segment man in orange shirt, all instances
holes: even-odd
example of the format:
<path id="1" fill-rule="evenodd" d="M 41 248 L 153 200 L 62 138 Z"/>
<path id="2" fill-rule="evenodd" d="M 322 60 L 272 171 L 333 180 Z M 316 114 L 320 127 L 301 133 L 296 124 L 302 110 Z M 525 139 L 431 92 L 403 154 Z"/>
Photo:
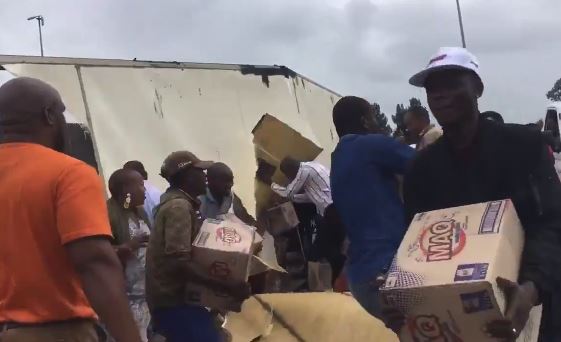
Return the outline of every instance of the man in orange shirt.
<path id="1" fill-rule="evenodd" d="M 64 154 L 65 132 L 64 105 L 58 92 L 48 84 L 33 78 L 18 78 L 5 83 L 0 89 L 0 209 L 0 342 L 44 342 L 67 341 L 93 342 L 98 340 L 94 327 L 98 314 L 114 338 L 119 342 L 140 342 L 139 336 L 126 299 L 122 271 L 119 261 L 109 241 L 111 235 L 103 193 L 103 187 L 94 169 Z"/>

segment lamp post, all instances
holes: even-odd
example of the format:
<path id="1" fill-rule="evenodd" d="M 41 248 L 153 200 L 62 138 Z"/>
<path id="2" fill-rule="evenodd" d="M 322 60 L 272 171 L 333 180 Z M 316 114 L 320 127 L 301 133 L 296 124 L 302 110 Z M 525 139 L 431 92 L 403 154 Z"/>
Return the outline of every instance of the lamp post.
<path id="1" fill-rule="evenodd" d="M 37 20 L 39 33 L 40 47 L 41 53 L 41 57 L 45 56 L 44 55 L 43 47 L 42 34 L 42 26 L 44 26 L 44 17 L 41 15 L 35 15 L 37 16 L 33 16 L 26 19 L 29 21 L 33 20 Z"/>
<path id="2" fill-rule="evenodd" d="M 458 14 L 460 30 L 461 33 L 462 45 L 465 49 L 466 47 L 465 35 L 464 31 L 463 22 L 460 4 L 459 0 L 456 0 Z"/>

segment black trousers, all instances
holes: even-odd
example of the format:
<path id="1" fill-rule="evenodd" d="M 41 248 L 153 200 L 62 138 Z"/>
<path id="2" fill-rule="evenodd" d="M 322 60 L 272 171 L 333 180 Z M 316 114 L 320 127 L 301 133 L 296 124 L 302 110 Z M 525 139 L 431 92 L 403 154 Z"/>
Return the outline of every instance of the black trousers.
<path id="1" fill-rule="evenodd" d="M 316 237 L 312 244 L 309 259 L 311 261 L 319 261 L 323 259 L 327 260 L 331 266 L 333 273 L 333 283 L 337 278 L 342 270 L 346 260 L 346 256 L 341 253 L 342 248 L 346 235 L 344 227 L 333 204 L 332 204 L 326 208 L 323 218 L 318 215 L 316 229 L 315 233 Z"/>

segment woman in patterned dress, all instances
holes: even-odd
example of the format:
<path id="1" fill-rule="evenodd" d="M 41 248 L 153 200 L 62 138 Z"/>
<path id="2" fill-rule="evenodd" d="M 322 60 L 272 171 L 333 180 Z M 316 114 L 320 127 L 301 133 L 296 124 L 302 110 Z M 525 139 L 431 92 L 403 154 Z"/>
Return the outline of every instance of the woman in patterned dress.
<path id="1" fill-rule="evenodd" d="M 109 188 L 111 196 L 107 203 L 112 231 L 114 239 L 113 243 L 124 269 L 126 281 L 126 288 L 130 307 L 135 319 L 143 341 L 148 341 L 147 331 L 150 323 L 150 316 L 145 296 L 145 260 L 146 248 L 150 232 L 149 221 L 143 208 L 145 197 L 144 179 L 139 173 L 133 170 L 120 169 L 114 172 L 109 179 Z"/>

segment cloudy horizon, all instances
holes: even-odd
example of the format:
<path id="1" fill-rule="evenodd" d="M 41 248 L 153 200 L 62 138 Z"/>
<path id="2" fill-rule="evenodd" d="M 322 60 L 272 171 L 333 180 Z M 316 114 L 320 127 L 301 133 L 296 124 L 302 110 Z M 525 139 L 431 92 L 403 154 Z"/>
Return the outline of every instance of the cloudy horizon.
<path id="1" fill-rule="evenodd" d="M 39 48 L 36 22 L 25 21 L 28 16 L 42 14 L 45 18 L 44 34 L 45 56 L 57 56 L 250 64 L 275 64 L 284 65 L 343 95 L 351 94 L 365 97 L 380 104 L 389 119 L 395 111 L 396 104 L 408 102 L 409 97 L 418 97 L 425 103 L 424 92 L 407 84 L 408 77 L 423 67 L 440 46 L 459 46 L 460 40 L 455 1 L 447 0 L 168 0 L 143 4 L 130 0 L 112 1 L 22 0 L 4 4 L 0 18 L 3 28 L 0 32 L 0 54 L 19 55 L 38 55 Z M 556 30 L 560 25 L 557 13 L 561 10 L 561 1 L 549 0 L 517 1 L 501 0 L 461 0 L 468 48 L 479 58 L 486 89 L 480 108 L 501 112 L 507 121 L 524 123 L 536 121 L 544 115 L 547 102 L 545 94 L 561 76 L 561 37 Z"/>

